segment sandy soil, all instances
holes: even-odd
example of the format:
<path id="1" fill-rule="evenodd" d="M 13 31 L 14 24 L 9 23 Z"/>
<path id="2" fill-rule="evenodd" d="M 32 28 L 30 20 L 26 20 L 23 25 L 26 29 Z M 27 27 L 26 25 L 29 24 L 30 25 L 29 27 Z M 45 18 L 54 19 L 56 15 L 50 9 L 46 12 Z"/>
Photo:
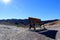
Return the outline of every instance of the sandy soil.
<path id="1" fill-rule="evenodd" d="M 35 31 L 31 30 L 31 31 L 27 29 L 29 28 L 25 28 L 13 26 L 4 25 L 0 25 L 0 40 L 60 40 L 60 25 L 55 25 L 51 26 L 53 25 L 49 26 L 46 26 L 47 30 L 37 30 Z"/>

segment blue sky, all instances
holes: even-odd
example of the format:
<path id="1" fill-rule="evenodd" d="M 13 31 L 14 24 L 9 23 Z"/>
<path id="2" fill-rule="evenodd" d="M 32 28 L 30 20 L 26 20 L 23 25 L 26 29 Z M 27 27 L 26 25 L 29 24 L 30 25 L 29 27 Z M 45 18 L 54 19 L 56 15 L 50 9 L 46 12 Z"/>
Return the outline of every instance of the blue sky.
<path id="1" fill-rule="evenodd" d="M 0 19 L 11 19 L 13 18 L 16 19 L 14 18 L 19 19 L 24 19 L 30 17 L 41 18 L 39 19 L 45 20 L 58 19 L 60 19 L 60 0 L 12 0 L 9 4 L 5 5 L 4 3 L 0 1 Z"/>

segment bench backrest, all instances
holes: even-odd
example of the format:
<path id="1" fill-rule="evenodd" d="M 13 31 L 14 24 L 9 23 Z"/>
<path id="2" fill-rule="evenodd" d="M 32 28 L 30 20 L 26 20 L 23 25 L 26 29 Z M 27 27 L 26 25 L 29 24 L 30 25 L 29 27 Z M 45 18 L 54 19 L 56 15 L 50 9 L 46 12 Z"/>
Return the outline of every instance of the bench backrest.
<path id="1" fill-rule="evenodd" d="M 43 21 L 42 23 L 41 19 L 29 17 L 30 24 L 31 23 L 35 23 L 36 24 L 43 25 Z"/>

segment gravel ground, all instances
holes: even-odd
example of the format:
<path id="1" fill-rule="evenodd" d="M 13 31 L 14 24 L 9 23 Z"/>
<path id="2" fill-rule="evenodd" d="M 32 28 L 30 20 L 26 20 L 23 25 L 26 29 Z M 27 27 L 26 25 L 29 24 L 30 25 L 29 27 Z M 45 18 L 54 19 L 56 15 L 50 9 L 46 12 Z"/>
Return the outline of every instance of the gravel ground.
<path id="1" fill-rule="evenodd" d="M 45 27 L 48 29 L 50 30 L 42 31 L 38 30 L 34 31 L 30 31 L 26 28 L 24 28 L 18 27 L 18 28 L 15 26 L 2 25 L 0 25 L 0 40 L 60 40 L 60 26 L 59 28 L 60 25 L 55 25 L 47 27 L 49 26 Z M 58 32 L 57 33 L 57 31 L 58 31 Z M 52 32 L 53 32 L 53 33 L 52 34 Z M 55 34 L 55 35 L 54 36 L 54 34 Z"/>

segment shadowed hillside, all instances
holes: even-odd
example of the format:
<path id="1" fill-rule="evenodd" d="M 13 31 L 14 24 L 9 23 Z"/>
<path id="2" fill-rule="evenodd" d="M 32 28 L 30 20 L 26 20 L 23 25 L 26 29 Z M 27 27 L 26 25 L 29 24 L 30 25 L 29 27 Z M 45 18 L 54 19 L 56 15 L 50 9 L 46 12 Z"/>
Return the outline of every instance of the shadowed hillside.
<path id="1" fill-rule="evenodd" d="M 6 20 L 0 20 L 0 24 L 11 25 L 21 25 L 19 26 L 23 25 L 27 26 L 29 24 L 29 20 L 27 19 L 8 19 Z M 51 20 L 41 21 L 45 24 L 50 23 L 54 23 L 55 21 L 59 21 L 59 19 L 53 19 L 55 20 Z"/>

